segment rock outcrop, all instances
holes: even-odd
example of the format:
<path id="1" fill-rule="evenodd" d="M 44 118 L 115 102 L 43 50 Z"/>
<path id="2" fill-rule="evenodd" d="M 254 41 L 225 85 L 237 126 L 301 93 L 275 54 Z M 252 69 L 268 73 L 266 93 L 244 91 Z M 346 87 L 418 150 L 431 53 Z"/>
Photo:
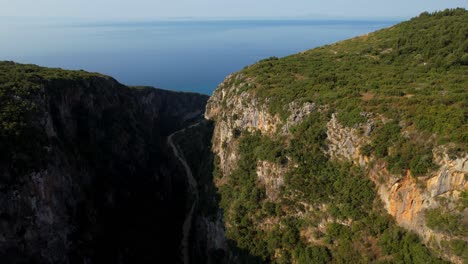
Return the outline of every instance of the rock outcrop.
<path id="1" fill-rule="evenodd" d="M 266 195 L 269 199 L 274 201 L 278 198 L 279 194 L 280 188 L 284 183 L 284 176 L 288 169 L 289 168 L 267 161 L 258 161 L 256 171 L 258 178 L 259 183 L 265 187 Z"/>
<path id="2" fill-rule="evenodd" d="M 279 117 L 270 115 L 266 105 L 261 103 L 253 96 L 246 92 L 242 92 L 241 86 L 234 84 L 242 78 L 242 76 L 235 75 L 229 75 L 214 93 L 208 102 L 205 114 L 205 118 L 216 121 L 213 138 L 213 151 L 220 159 L 220 165 L 224 175 L 229 175 L 231 171 L 236 165 L 238 157 L 236 153 L 237 146 L 234 142 L 241 130 L 254 131 L 259 129 L 262 133 L 271 134 L 276 132 L 277 126 L 280 122 Z M 242 84 L 248 86 L 248 84 Z"/>
<path id="3" fill-rule="evenodd" d="M 223 175 L 228 176 L 236 165 L 238 159 L 237 150 L 237 139 L 243 130 L 251 132 L 258 131 L 265 135 L 273 136 L 278 133 L 284 135 L 288 135 L 290 128 L 300 123 L 310 114 L 314 111 L 322 111 L 314 103 L 306 102 L 301 104 L 297 102 L 291 102 L 288 106 L 288 110 L 290 114 L 285 122 L 282 121 L 278 114 L 274 115 L 269 114 L 268 102 L 261 102 L 253 95 L 241 89 L 253 85 L 247 81 L 247 83 L 242 82 L 243 75 L 230 75 L 224 81 L 216 90 L 208 102 L 206 107 L 205 118 L 209 120 L 213 120 L 216 124 L 214 128 L 213 141 L 213 151 L 219 157 L 220 165 L 223 171 Z M 282 176 L 286 170 L 278 167 L 277 173 L 278 182 L 282 182 Z M 258 173 L 262 174 L 262 170 L 260 165 Z"/>
<path id="4" fill-rule="evenodd" d="M 363 124 L 358 128 L 350 128 L 341 126 L 333 114 L 327 126 L 327 132 L 329 144 L 328 154 L 336 159 L 345 159 L 365 168 L 368 173 L 368 177 L 373 180 L 377 187 L 379 196 L 389 214 L 393 216 L 399 225 L 415 232 L 420 235 L 427 244 L 435 240 L 438 247 L 441 240 L 460 239 L 466 239 L 466 237 L 458 237 L 433 230 L 426 225 L 425 212 L 429 209 L 449 207 L 453 209 L 460 197 L 461 192 L 468 190 L 467 176 L 468 172 L 468 156 L 454 158 L 449 158 L 445 148 L 441 146 L 433 149 L 433 160 L 440 168 L 416 179 L 409 170 L 405 175 L 394 175 L 389 172 L 385 162 L 377 161 L 371 157 L 367 157 L 360 152 L 360 148 L 370 142 L 370 133 L 362 133 L 358 131 L 370 131 L 374 120 L 370 119 L 367 124 Z M 455 262 L 462 263 L 461 259 L 455 256 L 445 256 Z M 468 220 L 465 209 L 462 216 Z M 443 204 L 439 198 L 443 198 Z"/>

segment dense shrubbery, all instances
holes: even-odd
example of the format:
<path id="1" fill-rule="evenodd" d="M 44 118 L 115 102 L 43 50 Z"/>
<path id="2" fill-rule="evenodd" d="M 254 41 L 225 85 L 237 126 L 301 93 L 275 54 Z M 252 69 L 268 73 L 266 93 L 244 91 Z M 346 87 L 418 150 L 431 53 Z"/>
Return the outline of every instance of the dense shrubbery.
<path id="1" fill-rule="evenodd" d="M 468 190 L 466 190 L 462 192 L 460 196 L 460 204 L 459 206 L 460 210 L 464 210 L 463 209 L 468 207 Z"/>
<path id="2" fill-rule="evenodd" d="M 311 247 L 302 248 L 298 248 L 294 253 L 296 259 L 298 264 L 323 263 L 329 263 L 331 260 L 331 256 L 329 251 L 327 247 L 321 246 L 309 246 Z"/>
<path id="3" fill-rule="evenodd" d="M 106 76 L 98 73 L 92 73 L 81 70 L 65 70 L 58 68 L 49 68 L 41 67 L 36 65 L 28 64 L 20 64 L 13 62 L 2 61 L 4 62 L 0 62 L 0 83 L 17 83 L 19 82 L 25 84 L 36 84 L 50 80 L 58 79 L 69 80 L 80 80 L 97 76 L 103 77 Z"/>
<path id="4" fill-rule="evenodd" d="M 468 260 L 468 242 L 465 241 L 460 239 L 451 239 L 453 240 L 445 241 L 447 240 L 442 240 L 440 244 L 442 246 L 442 250 L 451 252 L 452 253 L 457 256 L 462 257 L 465 261 Z"/>
<path id="5" fill-rule="evenodd" d="M 395 174 L 401 174 L 408 170 L 409 170 L 416 176 L 425 174 L 430 170 L 436 167 L 432 160 L 433 156 L 432 152 L 433 144 L 429 139 L 419 138 L 415 139 L 402 136 L 401 129 L 397 122 L 393 121 L 382 125 L 375 131 L 371 145 L 367 145 L 363 147 L 363 155 L 370 155 L 372 152 L 378 158 L 385 158 L 388 162 L 389 171 Z M 422 137 L 420 133 L 417 136 Z"/>
<path id="6" fill-rule="evenodd" d="M 246 78 L 254 79 L 254 83 L 249 89 L 261 98 L 267 99 L 271 112 L 278 113 L 284 118 L 288 116 L 287 103 L 300 99 L 328 105 L 339 113 L 338 118 L 343 124 L 350 126 L 364 121 L 361 111 L 377 112 L 395 120 L 406 120 L 422 131 L 437 135 L 439 143 L 454 142 L 466 153 L 468 138 L 466 85 L 468 81 L 468 12 L 463 9 L 454 9 L 432 14 L 423 14 L 419 17 L 393 27 L 360 37 L 279 59 L 274 58 L 261 61 L 240 71 Z"/>
<path id="7" fill-rule="evenodd" d="M 408 232 L 407 232 L 400 228 L 395 227 L 390 229 L 385 230 L 380 239 L 379 244 L 385 254 L 393 255 L 393 261 L 388 263 L 442 263 L 444 262 L 439 260 L 431 257 L 428 249 L 421 244 L 418 235 Z"/>
<path id="8" fill-rule="evenodd" d="M 261 259 L 278 263 L 291 263 L 293 259 L 299 263 L 364 263 L 392 258 L 398 259 L 398 263 L 412 263 L 422 260 L 432 263 L 438 262 L 414 235 L 397 228 L 391 219 L 376 203 L 373 183 L 365 177 L 360 169 L 347 163 L 331 161 L 322 151 L 326 146 L 326 114 L 315 113 L 292 129 L 292 137 L 288 140 L 277 136 L 272 138 L 256 133 L 243 132 L 239 139 L 239 152 L 241 156 L 236 170 L 232 172 L 227 183 L 220 187 L 222 200 L 221 205 L 224 210 L 228 237 L 240 248 Z M 267 160 L 289 166 L 293 163 L 299 166 L 292 166 L 291 171 L 286 175 L 285 184 L 280 200 L 271 203 L 266 197 L 265 188 L 257 183 L 256 167 L 259 160 Z M 309 228 L 314 228 L 327 217 L 343 221 L 351 221 L 350 226 L 337 223 L 329 224 L 324 234 L 315 234 L 322 243 L 317 245 L 306 242 L 300 232 Z M 324 203 L 327 208 L 326 212 L 311 212 L 304 208 L 303 203 L 317 206 Z M 373 252 L 369 243 L 374 244 L 378 242 L 383 254 Z M 297 212 L 308 215 L 307 217 L 298 217 Z M 404 251 L 395 251 L 400 247 Z M 289 142 L 286 146 L 283 142 Z"/>
<path id="9" fill-rule="evenodd" d="M 416 235 L 396 226 L 376 198 L 375 187 L 359 168 L 345 162 L 331 160 L 324 154 L 326 149 L 326 125 L 330 113 L 337 112 L 339 121 L 346 126 L 352 126 L 366 121 L 365 112 L 381 113 L 388 121 L 376 125 L 371 137 L 371 143 L 360 148 L 363 154 L 387 161 L 390 171 L 398 175 L 410 170 L 415 177 L 435 168 L 432 159 L 432 148 L 439 143 L 455 142 L 459 152 L 466 151 L 467 133 L 466 114 L 467 52 L 468 12 L 458 9 L 434 14 L 422 14 L 419 18 L 376 33 L 279 59 L 269 58 L 245 69 L 238 75 L 250 80 L 249 90 L 261 99 L 267 100 L 271 113 L 277 113 L 284 119 L 289 115 L 287 105 L 293 101 L 309 101 L 328 106 L 327 111 L 312 114 L 300 124 L 292 128 L 290 136 L 263 136 L 259 133 L 237 132 L 240 157 L 237 168 L 220 187 L 228 237 L 245 251 L 264 260 L 279 263 L 333 263 L 441 263 L 421 242 Z M 266 160 L 289 167 L 279 199 L 273 201 L 268 200 L 264 187 L 257 182 L 256 168 L 258 160 Z M 461 232 L 459 222 L 448 215 L 428 212 L 428 225 L 438 230 Z M 463 254 L 465 244 L 455 241 L 449 245 L 458 254 Z M 468 195 L 462 193 L 462 203 Z M 244 80 L 237 79 L 238 85 Z"/>
<path id="10" fill-rule="evenodd" d="M 443 212 L 442 209 L 431 209 L 426 211 L 426 222 L 427 226 L 433 229 L 438 231 L 450 233 L 451 235 L 455 235 L 468 236 L 468 228 L 463 223 L 463 215 L 446 212 Z"/>
<path id="11" fill-rule="evenodd" d="M 332 215 L 338 218 L 351 218 L 358 219 L 362 217 L 363 213 L 368 210 L 374 198 L 374 194 L 371 181 L 364 177 L 362 171 L 350 164 L 329 161 L 324 152 L 326 135 L 325 120 L 323 116 L 319 114 L 313 114 L 303 122 L 291 131 L 294 136 L 288 154 L 298 166 L 289 173 L 286 178 L 286 182 L 290 192 L 311 203 L 331 202 L 332 206 L 330 209 Z"/>
<path id="12" fill-rule="evenodd" d="M 37 82 L 40 77 L 34 74 L 34 70 L 35 66 L 27 67 L 8 62 L 0 62 L 0 167 L 6 168 L 6 173 L 1 176 L 1 181 L 8 180 L 12 180 L 11 175 L 19 176 L 35 168 L 40 167 L 44 162 L 45 148 L 44 150 L 45 136 L 40 128 L 40 118 L 38 115 L 42 93 L 42 87 Z"/>

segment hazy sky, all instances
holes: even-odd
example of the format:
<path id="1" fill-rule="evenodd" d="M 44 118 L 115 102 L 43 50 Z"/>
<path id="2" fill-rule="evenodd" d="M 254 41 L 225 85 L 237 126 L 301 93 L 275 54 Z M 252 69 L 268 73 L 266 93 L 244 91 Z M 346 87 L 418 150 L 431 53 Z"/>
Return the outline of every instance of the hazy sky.
<path id="1" fill-rule="evenodd" d="M 99 20 L 158 19 L 182 17 L 193 18 L 262 17 L 315 17 L 319 18 L 328 17 L 367 17 L 371 18 L 382 17 L 412 17 L 424 11 L 432 11 L 456 7 L 468 7 L 468 0 L 0 0 L 0 16 L 42 18 L 73 18 L 91 20 Z"/>

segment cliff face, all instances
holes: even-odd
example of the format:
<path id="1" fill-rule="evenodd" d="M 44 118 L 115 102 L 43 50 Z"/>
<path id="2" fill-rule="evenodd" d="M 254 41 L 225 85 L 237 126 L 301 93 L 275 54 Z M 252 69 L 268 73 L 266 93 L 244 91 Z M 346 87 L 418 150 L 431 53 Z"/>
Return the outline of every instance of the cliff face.
<path id="1" fill-rule="evenodd" d="M 461 264 L 468 257 L 467 224 L 468 188 L 466 178 L 468 171 L 466 109 L 467 57 L 465 48 L 468 13 L 462 8 L 421 16 L 388 29 L 283 58 L 268 58 L 227 77 L 210 98 L 202 95 L 170 92 L 151 88 L 128 88 L 107 76 L 79 71 L 66 71 L 0 61 L 0 258 L 8 263 L 124 263 L 160 261 L 194 263 L 446 263 L 443 259 Z"/>
<path id="2" fill-rule="evenodd" d="M 24 106 L 30 105 L 32 110 L 21 116 L 21 122 L 28 130 L 18 129 L 16 134 L 8 134 L 8 127 L 2 126 L 2 143 L 10 155 L 2 156 L 0 170 L 0 223 L 0 257 L 7 263 L 27 262 L 42 263 L 62 263 L 105 262 L 120 263 L 156 261 L 162 259 L 180 260 L 179 244 L 182 236 L 182 224 L 186 212 L 185 201 L 187 193 L 185 173 L 166 144 L 166 137 L 171 133 L 201 119 L 207 98 L 203 95 L 171 92 L 149 88 L 128 88 L 108 77 L 78 72 L 76 76 L 63 76 L 63 74 L 76 74 L 58 70 L 57 77 L 47 77 L 43 68 L 6 63 L 5 68 L 31 68 L 19 77 L 29 81 L 24 85 L 19 80 L 13 81 L 13 86 L 2 86 L 2 94 L 5 104 L 9 100 L 20 100 Z M 3 124 L 9 121 L 6 109 L 2 109 Z M 18 88 L 22 85 L 29 92 L 21 94 Z M 35 131 L 30 136 L 26 131 Z M 9 144 L 9 140 L 18 144 Z"/>
<path id="3" fill-rule="evenodd" d="M 267 110 L 266 106 L 259 103 L 255 97 L 246 92 L 242 92 L 240 86 L 231 84 L 241 79 L 241 76 L 232 75 L 227 77 L 223 83 L 216 89 L 213 95 L 208 102 L 205 114 L 206 119 L 216 121 L 216 125 L 214 129 L 213 146 L 213 152 L 218 155 L 220 162 L 220 166 L 224 175 L 229 175 L 231 170 L 235 167 L 238 156 L 235 149 L 236 145 L 234 140 L 239 132 L 243 130 L 253 131 L 259 128 L 263 133 L 271 134 L 275 132 L 277 128 L 278 118 L 271 115 Z M 245 86 L 250 85 L 246 82 Z"/>
<path id="4" fill-rule="evenodd" d="M 254 256 L 276 263 L 338 262 L 343 259 L 356 263 L 388 260 L 433 263 L 439 258 L 461 264 L 468 256 L 466 223 L 468 218 L 466 204 L 468 161 L 466 150 L 464 112 L 460 92 L 466 84 L 466 62 L 442 65 L 439 55 L 446 51 L 441 47 L 430 50 L 432 34 L 441 24 L 453 29 L 468 18 L 465 10 L 449 10 L 440 13 L 426 14 L 391 28 L 281 59 L 273 58 L 264 60 L 226 78 L 208 101 L 205 117 L 215 122 L 212 148 L 215 155 L 215 183 L 220 191 L 228 239 Z M 455 50 L 462 45 L 459 38 L 454 36 L 452 56 L 462 58 Z M 426 63 L 414 65 L 414 73 L 407 67 L 423 56 Z M 437 75 L 438 86 L 431 79 L 429 72 L 442 72 L 447 75 Z M 420 40 L 406 43 L 407 38 L 416 34 Z M 449 74 L 458 81 L 457 85 L 446 78 Z M 358 252 L 343 256 L 343 251 Z M 456 31 L 448 30 L 444 33 L 449 35 Z"/>
<path id="5" fill-rule="evenodd" d="M 467 239 L 465 237 L 431 229 L 426 224 L 426 213 L 428 209 L 445 208 L 451 211 L 455 209 L 463 191 L 468 190 L 466 179 L 468 172 L 468 156 L 449 158 L 445 147 L 437 147 L 432 150 L 433 154 L 432 158 L 439 168 L 417 178 L 412 175 L 410 171 L 404 174 L 398 175 L 390 173 L 385 162 L 380 162 L 371 157 L 363 155 L 360 150 L 365 144 L 369 142 L 371 133 L 361 134 L 357 131 L 371 131 L 373 120 L 369 120 L 367 124 L 363 125 L 359 128 L 348 128 L 341 126 L 334 115 L 327 125 L 327 131 L 329 142 L 329 155 L 336 159 L 345 159 L 365 168 L 367 175 L 376 185 L 379 197 L 383 202 L 387 211 L 395 220 L 401 226 L 415 232 L 421 236 L 424 242 L 439 249 L 441 241 L 453 239 Z M 455 256 L 445 255 L 452 261 L 461 263 L 461 259 Z M 466 219 L 466 207 L 461 213 L 461 217 Z"/>
<path id="6" fill-rule="evenodd" d="M 289 128 L 300 123 L 311 113 L 315 110 L 320 111 L 324 109 L 318 109 L 315 104 L 306 102 L 302 104 L 294 101 L 288 104 L 288 109 L 290 114 L 285 122 L 282 121 L 279 115 L 271 115 L 268 108 L 268 102 L 261 102 L 256 96 L 244 90 L 253 84 L 248 81 L 244 81 L 242 74 L 239 75 L 230 75 L 224 81 L 215 91 L 208 101 L 205 114 L 206 119 L 215 121 L 213 140 L 213 151 L 219 158 L 219 165 L 224 175 L 229 175 L 236 164 L 238 157 L 236 153 L 237 144 L 236 143 L 242 131 L 246 131 L 253 132 L 258 131 L 265 135 L 272 136 L 276 134 L 288 135 Z M 260 165 L 259 170 L 263 171 Z"/>
<path id="7" fill-rule="evenodd" d="M 383 202 L 385 209 L 395 220 L 397 224 L 420 235 L 425 243 L 435 249 L 441 249 L 441 241 L 455 239 L 467 239 L 462 235 L 453 235 L 429 228 L 426 223 L 425 214 L 428 209 L 445 208 L 454 209 L 459 201 L 460 194 L 468 189 L 466 178 L 468 171 L 468 156 L 454 158 L 450 158 L 443 147 L 433 148 L 433 159 L 439 168 L 416 178 L 409 171 L 405 174 L 390 174 L 386 164 L 372 156 L 363 155 L 361 150 L 364 146 L 370 144 L 375 122 L 382 121 L 383 117 L 368 114 L 369 118 L 358 127 L 347 127 L 340 124 L 335 114 L 331 114 L 326 126 L 327 147 L 322 150 L 333 160 L 347 161 L 362 169 L 367 177 L 374 182 L 378 198 Z M 239 85 L 232 85 L 233 79 L 242 78 L 234 75 L 227 78 L 220 86 L 209 100 L 205 116 L 215 122 L 213 141 L 213 151 L 219 159 L 219 168 L 221 177 L 215 181 L 218 187 L 228 184 L 230 175 L 236 170 L 241 154 L 239 150 L 239 138 L 241 133 L 245 131 L 257 131 L 269 137 L 276 137 L 280 135 L 287 138 L 292 136 L 287 129 L 299 124 L 313 111 L 323 112 L 326 107 L 321 109 L 310 103 L 306 103 L 299 107 L 297 103 L 292 103 L 289 107 L 291 115 L 284 121 L 268 112 L 267 107 L 268 102 L 260 104 L 255 96 L 246 92 L 239 92 Z M 291 169 L 299 166 L 290 162 L 284 165 L 264 160 L 258 160 L 256 168 L 256 181 L 259 187 L 265 189 L 266 197 L 273 202 L 283 195 L 280 188 L 284 183 L 284 178 Z M 444 257 L 456 263 L 461 263 L 462 259 L 452 254 L 442 253 Z M 466 208 L 462 213 L 461 217 L 466 219 Z M 306 239 L 311 239 L 313 244 L 318 242 L 304 235 Z M 250 86 L 248 82 L 240 85 Z"/>
<path id="8" fill-rule="evenodd" d="M 193 190 L 187 200 L 190 206 L 194 206 L 189 240 L 190 246 L 190 263 L 229 263 L 230 259 L 230 252 L 227 246 L 225 234 L 225 230 L 222 213 L 219 209 L 219 201 L 216 188 L 213 183 L 213 154 L 211 148 L 211 140 L 213 132 L 213 123 L 205 120 L 174 135 L 174 141 L 191 169 L 193 177 L 196 182 L 195 190 Z"/>

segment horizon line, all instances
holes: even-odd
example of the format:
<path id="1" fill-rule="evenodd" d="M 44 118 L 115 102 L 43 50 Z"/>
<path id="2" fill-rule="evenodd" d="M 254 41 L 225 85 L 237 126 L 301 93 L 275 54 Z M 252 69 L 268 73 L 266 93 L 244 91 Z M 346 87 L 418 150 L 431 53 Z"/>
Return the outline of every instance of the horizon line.
<path id="1" fill-rule="evenodd" d="M 204 21 L 282 21 L 280 20 L 289 21 L 365 21 L 397 21 L 410 19 L 415 16 L 333 16 L 324 15 L 292 16 L 217 16 L 203 16 L 198 17 L 192 16 L 170 17 L 156 17 L 134 18 L 129 17 L 127 18 L 98 18 L 76 17 L 68 17 L 52 16 L 48 17 L 34 16 L 4 16 L 0 15 L 0 19 L 31 20 L 41 20 L 45 21 L 56 20 L 74 22 L 88 22 L 92 23 L 97 22 L 118 22 L 122 23 L 157 22 L 169 22 L 173 21 L 177 22 Z"/>

